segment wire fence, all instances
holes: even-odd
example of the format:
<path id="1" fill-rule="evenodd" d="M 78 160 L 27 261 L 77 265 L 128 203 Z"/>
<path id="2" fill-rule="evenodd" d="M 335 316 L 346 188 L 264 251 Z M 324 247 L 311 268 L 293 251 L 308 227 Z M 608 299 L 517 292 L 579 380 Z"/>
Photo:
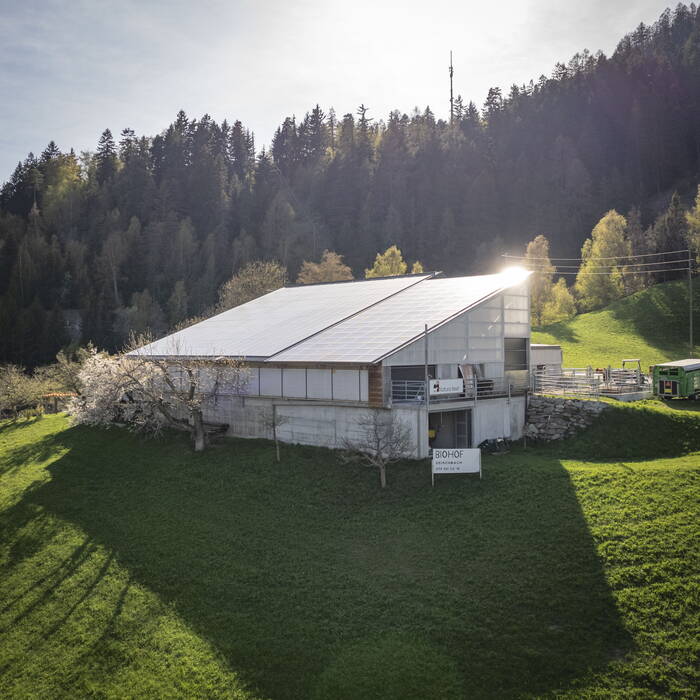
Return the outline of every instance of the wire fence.
<path id="1" fill-rule="evenodd" d="M 591 366 L 584 368 L 563 368 L 559 371 L 539 370 L 532 374 L 532 391 L 536 394 L 563 394 L 591 396 L 609 395 L 613 396 L 644 391 L 651 389 L 651 379 L 638 369 L 616 368 L 593 369 Z"/>

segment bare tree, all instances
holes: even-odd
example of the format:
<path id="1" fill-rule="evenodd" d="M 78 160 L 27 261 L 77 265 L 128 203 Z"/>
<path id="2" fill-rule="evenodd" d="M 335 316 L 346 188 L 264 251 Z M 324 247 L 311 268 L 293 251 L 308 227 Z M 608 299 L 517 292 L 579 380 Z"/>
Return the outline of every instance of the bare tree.
<path id="1" fill-rule="evenodd" d="M 25 372 L 24 368 L 16 365 L 0 365 L 0 417 L 7 416 L 16 420 L 20 414 L 33 409 L 41 402 L 41 398 L 46 389 L 46 384 L 40 376 L 31 376 Z"/>
<path id="2" fill-rule="evenodd" d="M 203 415 L 206 407 L 214 404 L 223 393 L 241 395 L 247 381 L 247 372 L 240 361 L 222 357 L 200 359 L 174 353 L 164 357 L 151 355 L 144 347 L 146 337 L 134 340 L 127 352 L 118 356 L 112 356 L 92 350 L 80 373 L 82 392 L 68 407 L 76 423 L 108 426 L 117 422 L 126 423 L 132 430 L 153 434 L 160 432 L 165 425 L 187 430 L 191 434 L 195 451 L 202 451 L 207 445 L 207 433 Z"/>
<path id="3" fill-rule="evenodd" d="M 386 488 L 386 469 L 389 464 L 396 462 L 410 455 L 412 448 L 410 429 L 392 411 L 380 411 L 376 410 L 362 414 L 356 421 L 357 429 L 361 436 L 357 442 L 346 438 L 343 442 L 343 448 L 352 455 L 357 456 L 365 465 L 378 469 L 382 488 Z"/>
<path id="4" fill-rule="evenodd" d="M 219 291 L 219 302 L 215 311 L 219 313 L 248 302 L 258 297 L 283 287 L 286 281 L 286 269 L 278 263 L 273 261 L 254 261 L 249 263 L 228 281 L 222 285 Z"/>
<path id="5" fill-rule="evenodd" d="M 35 369 L 34 375 L 42 378 L 47 385 L 47 390 L 81 394 L 80 372 L 84 363 L 95 351 L 91 342 L 85 347 L 70 351 L 61 350 L 56 356 L 56 360 L 54 364 Z"/>
<path id="6" fill-rule="evenodd" d="M 266 429 L 272 433 L 276 451 L 276 458 L 277 462 L 280 462 L 280 450 L 277 430 L 280 426 L 289 422 L 289 417 L 279 413 L 277 405 L 273 404 L 269 412 L 267 412 L 263 415 L 262 422 Z"/>

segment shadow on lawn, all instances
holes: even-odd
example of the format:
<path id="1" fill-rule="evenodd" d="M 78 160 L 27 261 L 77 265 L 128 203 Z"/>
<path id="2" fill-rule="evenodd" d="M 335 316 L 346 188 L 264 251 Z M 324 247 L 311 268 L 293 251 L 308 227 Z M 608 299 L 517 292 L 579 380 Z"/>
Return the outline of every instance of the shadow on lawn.
<path id="1" fill-rule="evenodd" d="M 516 454 L 487 461 L 484 479 L 445 477 L 431 490 L 427 465 L 408 464 L 393 468 L 387 493 L 380 493 L 372 473 L 339 465 L 330 451 L 285 446 L 282 465 L 275 464 L 267 442 L 236 441 L 202 455 L 189 454 L 179 436 L 167 445 L 145 445 L 131 436 L 73 428 L 57 436 L 67 453 L 50 467 L 52 479 L 32 492 L 16 509 L 41 507 L 80 526 L 88 536 L 84 548 L 103 543 L 130 573 L 131 580 L 146 585 L 216 647 L 241 678 L 270 698 L 422 698 L 440 692 L 440 697 L 513 697 L 556 690 L 624 655 L 631 647 L 605 580 L 601 564 L 566 471 L 554 457 L 519 462 Z M 60 581 L 84 554 L 79 549 L 51 575 Z"/>
<path id="2" fill-rule="evenodd" d="M 647 343 L 660 350 L 670 359 L 680 359 L 687 357 L 688 343 L 689 314 L 687 284 L 685 280 L 654 285 L 653 287 L 621 299 L 610 305 L 609 309 L 617 320 L 632 327 L 635 333 Z M 700 326 L 700 291 L 696 283 L 693 291 L 694 311 L 693 318 L 696 329 Z M 679 346 L 682 350 L 679 357 Z"/>
<path id="3" fill-rule="evenodd" d="M 697 402 L 675 400 L 666 402 L 649 400 L 627 404 L 623 402 L 611 404 L 609 409 L 602 413 L 591 430 L 585 431 L 573 440 L 564 441 L 549 448 L 551 453 L 563 458 L 594 462 L 615 459 L 630 461 L 678 457 L 700 451 L 700 421 L 693 415 L 698 409 Z M 659 410 L 659 406 L 665 406 L 667 410 Z"/>
<path id="4" fill-rule="evenodd" d="M 571 321 L 561 321 L 556 323 L 545 326 L 535 327 L 532 330 L 539 333 L 543 333 L 551 335 L 558 342 L 564 342 L 573 343 L 578 341 L 579 337 L 575 330 L 571 326 Z"/>

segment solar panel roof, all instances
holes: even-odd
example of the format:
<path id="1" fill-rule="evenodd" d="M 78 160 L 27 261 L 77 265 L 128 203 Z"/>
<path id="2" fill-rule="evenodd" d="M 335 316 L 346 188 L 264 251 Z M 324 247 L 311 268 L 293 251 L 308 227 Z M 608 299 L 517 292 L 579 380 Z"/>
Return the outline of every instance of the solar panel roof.
<path id="1" fill-rule="evenodd" d="M 180 356 L 203 357 L 225 356 L 252 359 L 265 359 L 371 306 L 421 282 L 431 276 L 426 274 L 348 282 L 282 288 L 158 340 L 133 352 L 156 357 Z"/>
<path id="2" fill-rule="evenodd" d="M 517 269 L 494 275 L 448 278 L 436 278 L 423 281 L 365 310 L 330 328 L 325 330 L 270 358 L 277 362 L 329 362 L 368 363 L 375 362 L 420 336 L 426 323 L 430 330 L 500 291 L 522 283 L 530 273 Z"/>

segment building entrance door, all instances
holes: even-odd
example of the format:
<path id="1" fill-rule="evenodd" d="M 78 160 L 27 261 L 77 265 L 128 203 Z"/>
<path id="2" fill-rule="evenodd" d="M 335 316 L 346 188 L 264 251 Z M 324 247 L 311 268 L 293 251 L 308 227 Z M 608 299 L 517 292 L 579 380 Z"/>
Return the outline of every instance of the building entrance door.
<path id="1" fill-rule="evenodd" d="M 429 414 L 429 444 L 431 448 L 466 448 L 471 446 L 471 409 L 435 412 Z"/>
<path id="2" fill-rule="evenodd" d="M 467 448 L 469 445 L 469 431 L 467 411 L 463 411 L 455 412 L 455 447 L 460 448 Z"/>

